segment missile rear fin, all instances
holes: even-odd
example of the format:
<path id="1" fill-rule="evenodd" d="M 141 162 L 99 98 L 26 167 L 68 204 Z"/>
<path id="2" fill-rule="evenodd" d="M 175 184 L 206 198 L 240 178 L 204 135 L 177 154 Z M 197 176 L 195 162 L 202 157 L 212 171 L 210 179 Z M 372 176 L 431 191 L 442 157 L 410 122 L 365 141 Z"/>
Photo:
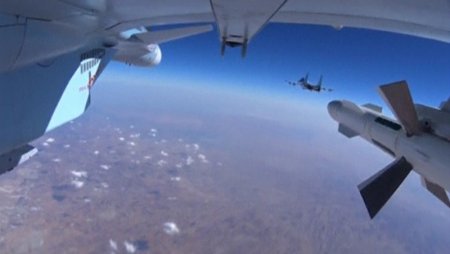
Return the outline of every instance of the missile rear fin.
<path id="1" fill-rule="evenodd" d="M 349 138 L 351 138 L 359 135 L 359 134 L 350 128 L 342 124 L 339 124 L 338 129 L 339 133 L 340 133 Z"/>
<path id="2" fill-rule="evenodd" d="M 361 105 L 364 107 L 372 110 L 376 112 L 381 113 L 382 111 L 382 107 L 371 103 L 366 103 L 368 104 Z"/>
<path id="3" fill-rule="evenodd" d="M 411 171 L 412 170 L 412 166 L 403 156 L 393 162 L 377 173 L 360 184 L 358 188 L 371 218 L 374 218 L 375 216 L 387 202 L 397 189 Z"/>
<path id="4" fill-rule="evenodd" d="M 424 177 L 421 177 L 421 181 L 422 185 L 436 197 L 445 204 L 449 207 L 450 207 L 450 201 L 446 192 L 444 188 L 439 185 L 434 183 L 430 181 Z"/>
<path id="5" fill-rule="evenodd" d="M 421 133 L 421 126 L 419 122 L 417 114 L 407 83 L 404 81 L 397 82 L 380 86 L 379 89 L 380 94 L 384 100 L 396 117 L 398 119 L 409 136 L 416 135 Z"/>
<path id="6" fill-rule="evenodd" d="M 450 97 L 447 101 L 443 101 L 440 106 L 440 108 L 442 111 L 449 112 L 450 114 Z"/>

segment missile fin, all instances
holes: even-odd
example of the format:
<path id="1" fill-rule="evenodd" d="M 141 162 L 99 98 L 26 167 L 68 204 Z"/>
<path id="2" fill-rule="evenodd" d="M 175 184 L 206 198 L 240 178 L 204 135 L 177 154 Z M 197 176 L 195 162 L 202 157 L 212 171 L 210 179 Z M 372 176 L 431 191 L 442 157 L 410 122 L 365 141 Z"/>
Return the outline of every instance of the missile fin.
<path id="1" fill-rule="evenodd" d="M 449 112 L 450 114 L 450 97 L 447 101 L 443 101 L 440 106 L 441 110 L 447 112 Z"/>
<path id="2" fill-rule="evenodd" d="M 349 138 L 351 138 L 359 135 L 359 134 L 350 128 L 342 124 L 339 124 L 338 129 L 339 132 L 345 136 Z"/>
<path id="3" fill-rule="evenodd" d="M 368 212 L 371 219 L 373 219 L 376 215 L 387 202 L 403 181 L 412 169 L 412 165 L 403 157 L 401 157 L 393 162 L 377 173 L 358 185 L 358 188 L 362 197 L 364 201 Z"/>
<path id="4" fill-rule="evenodd" d="M 412 98 L 406 81 L 400 81 L 394 83 L 383 85 L 379 87 L 379 91 L 385 102 L 389 106 L 391 110 L 402 125 L 408 135 L 413 135 L 420 134 L 421 128 Z"/>
<path id="5" fill-rule="evenodd" d="M 364 107 L 372 110 L 376 112 L 381 113 L 382 111 L 382 107 L 374 104 L 368 103 L 363 105 L 362 106 Z"/>
<path id="6" fill-rule="evenodd" d="M 421 177 L 421 179 L 422 185 L 436 197 L 445 204 L 449 207 L 450 207 L 450 201 L 446 192 L 444 188 L 439 185 L 434 183 L 423 177 Z"/>

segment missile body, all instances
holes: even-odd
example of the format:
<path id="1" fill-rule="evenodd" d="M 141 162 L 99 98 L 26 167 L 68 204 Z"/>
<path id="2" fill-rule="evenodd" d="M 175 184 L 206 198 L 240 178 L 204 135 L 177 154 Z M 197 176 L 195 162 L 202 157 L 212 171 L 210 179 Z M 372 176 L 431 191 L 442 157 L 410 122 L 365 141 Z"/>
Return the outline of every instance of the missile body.
<path id="1" fill-rule="evenodd" d="M 394 157 L 397 160 L 358 186 L 371 218 L 373 218 L 389 199 L 411 170 L 417 172 L 422 178 L 423 185 L 450 208 L 450 201 L 447 196 L 445 189 L 450 190 L 450 144 L 449 139 L 438 136 L 431 132 L 423 132 L 411 136 L 400 123 L 381 114 L 381 109 L 373 105 L 367 105 L 359 106 L 349 101 L 343 100 L 341 101 L 333 101 L 328 104 L 328 111 L 331 117 L 339 123 L 339 132 L 348 137 L 360 136 Z M 432 110 L 439 110 L 428 108 Z"/>

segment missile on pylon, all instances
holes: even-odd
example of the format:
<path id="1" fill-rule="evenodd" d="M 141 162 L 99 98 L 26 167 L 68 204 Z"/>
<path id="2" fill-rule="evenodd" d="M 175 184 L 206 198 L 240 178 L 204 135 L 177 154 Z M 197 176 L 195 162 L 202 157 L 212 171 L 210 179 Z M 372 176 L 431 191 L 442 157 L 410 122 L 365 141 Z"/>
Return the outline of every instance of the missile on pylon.
<path id="1" fill-rule="evenodd" d="M 423 186 L 450 208 L 450 201 L 445 190 L 450 190 L 450 99 L 439 109 L 413 103 L 406 81 L 400 81 L 379 87 L 379 92 L 394 114 L 397 121 L 381 114 L 381 107 L 370 104 L 359 106 L 349 101 L 333 101 L 328 104 L 328 111 L 331 117 L 339 123 L 338 131 L 349 138 L 359 136 L 383 150 L 395 158 L 393 162 L 358 186 L 361 195 L 371 218 L 377 214 L 412 170 L 421 176 Z"/>

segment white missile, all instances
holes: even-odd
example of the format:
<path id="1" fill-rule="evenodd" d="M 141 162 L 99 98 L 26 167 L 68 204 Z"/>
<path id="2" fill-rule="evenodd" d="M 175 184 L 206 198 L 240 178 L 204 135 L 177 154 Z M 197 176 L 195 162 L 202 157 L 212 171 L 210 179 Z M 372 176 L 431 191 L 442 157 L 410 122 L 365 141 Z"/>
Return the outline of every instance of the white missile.
<path id="1" fill-rule="evenodd" d="M 391 119 L 381 114 L 381 107 L 370 104 L 360 106 L 348 101 L 333 101 L 328 104 L 328 111 L 332 118 L 339 123 L 338 131 L 348 137 L 360 136 L 394 157 L 396 160 L 358 186 L 371 219 L 377 214 L 393 194 L 412 169 L 421 176 L 423 185 L 434 195 L 450 208 L 450 201 L 445 190 L 450 190 L 450 100 L 442 104 L 440 109 L 418 104 L 413 104 L 407 83 L 403 81 L 380 86 L 379 92 L 398 120 Z"/>

